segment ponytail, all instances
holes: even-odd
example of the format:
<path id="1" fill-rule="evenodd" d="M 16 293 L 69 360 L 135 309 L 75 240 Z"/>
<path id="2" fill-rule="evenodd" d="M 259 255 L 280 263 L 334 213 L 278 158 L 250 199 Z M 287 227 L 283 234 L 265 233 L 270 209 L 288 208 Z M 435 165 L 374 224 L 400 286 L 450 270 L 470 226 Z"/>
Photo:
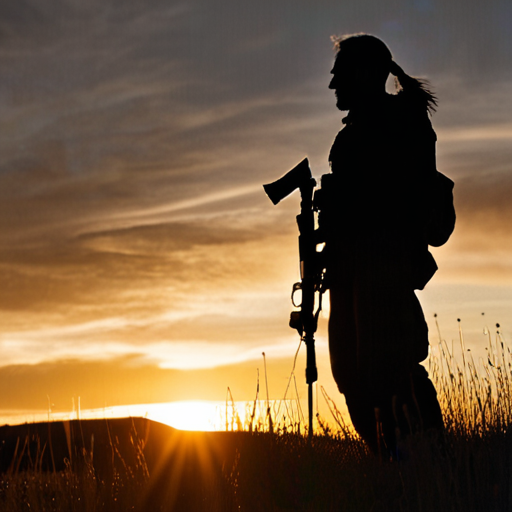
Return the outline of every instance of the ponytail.
<path id="1" fill-rule="evenodd" d="M 430 88 L 430 84 L 427 80 L 414 78 L 406 74 L 402 68 L 393 60 L 391 60 L 389 72 L 396 77 L 397 87 L 402 90 L 404 95 L 406 95 L 414 101 L 424 104 L 427 111 L 431 114 L 436 111 L 437 104 L 437 98 Z"/>

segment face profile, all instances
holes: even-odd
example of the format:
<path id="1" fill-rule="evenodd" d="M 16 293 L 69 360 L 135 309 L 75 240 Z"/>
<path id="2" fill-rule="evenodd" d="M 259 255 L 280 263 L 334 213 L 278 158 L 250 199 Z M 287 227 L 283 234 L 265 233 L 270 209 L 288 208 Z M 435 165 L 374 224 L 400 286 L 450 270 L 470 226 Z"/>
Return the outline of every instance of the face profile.
<path id="1" fill-rule="evenodd" d="M 331 71 L 332 77 L 328 87 L 335 91 L 338 110 L 349 110 L 377 101 L 386 95 L 386 81 L 392 68 L 392 55 L 386 45 L 376 37 L 363 34 L 336 40 L 337 53 L 333 67 Z"/>
<path id="2" fill-rule="evenodd" d="M 328 88 L 334 90 L 336 99 L 336 105 L 339 110 L 349 110 L 353 104 L 357 95 L 358 84 L 357 83 L 357 73 L 355 73 L 353 69 L 349 69 L 348 63 L 339 55 L 336 59 L 335 63 L 331 71 L 332 77 Z"/>

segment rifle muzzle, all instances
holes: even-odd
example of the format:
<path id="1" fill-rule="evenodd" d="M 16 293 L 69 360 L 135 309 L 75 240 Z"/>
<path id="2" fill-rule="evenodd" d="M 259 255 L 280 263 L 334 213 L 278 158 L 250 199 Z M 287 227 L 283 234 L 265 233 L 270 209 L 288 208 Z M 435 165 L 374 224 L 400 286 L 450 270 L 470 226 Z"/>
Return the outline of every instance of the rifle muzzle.
<path id="1" fill-rule="evenodd" d="M 308 159 L 305 158 L 286 174 L 274 182 L 269 184 L 263 185 L 265 191 L 272 202 L 276 205 L 295 190 L 309 182 L 312 178 L 311 169 L 310 171 Z"/>

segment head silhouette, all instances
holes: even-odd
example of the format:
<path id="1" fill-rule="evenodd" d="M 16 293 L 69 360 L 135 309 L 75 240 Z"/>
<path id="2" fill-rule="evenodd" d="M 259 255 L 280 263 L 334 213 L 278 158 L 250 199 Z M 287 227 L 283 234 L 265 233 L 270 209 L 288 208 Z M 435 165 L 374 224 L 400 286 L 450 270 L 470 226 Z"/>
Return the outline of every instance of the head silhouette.
<path id="1" fill-rule="evenodd" d="M 374 36 L 367 34 L 356 34 L 333 39 L 337 53 L 332 72 L 333 77 L 328 87 L 334 90 L 337 98 L 337 107 L 341 110 L 350 110 L 364 104 L 371 104 L 386 94 L 386 81 L 390 73 L 396 77 L 398 86 L 412 101 L 416 101 L 430 111 L 435 111 L 436 97 L 430 92 L 427 81 L 414 78 L 406 74 L 403 70 L 393 59 L 391 52 L 384 42 Z"/>
<path id="2" fill-rule="evenodd" d="M 331 72 L 333 77 L 328 87 L 336 91 L 337 105 L 340 110 L 349 110 L 355 107 L 360 103 L 370 101 L 374 98 L 385 94 L 385 84 L 390 72 L 392 56 L 387 46 L 379 39 L 373 36 L 365 34 L 359 34 L 335 40 L 337 52 L 335 63 Z"/>

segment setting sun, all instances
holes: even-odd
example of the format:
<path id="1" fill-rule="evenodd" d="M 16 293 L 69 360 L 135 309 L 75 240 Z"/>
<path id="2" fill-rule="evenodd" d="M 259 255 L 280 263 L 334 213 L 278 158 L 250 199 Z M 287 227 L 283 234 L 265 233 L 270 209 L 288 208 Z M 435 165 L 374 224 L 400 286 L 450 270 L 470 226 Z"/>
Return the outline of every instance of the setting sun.
<path id="1" fill-rule="evenodd" d="M 220 402 L 200 401 L 180 401 L 166 404 L 154 404 L 148 405 L 148 418 L 155 420 L 181 430 L 204 431 L 212 431 L 220 429 L 223 415 L 222 408 L 225 408 L 225 403 Z"/>

